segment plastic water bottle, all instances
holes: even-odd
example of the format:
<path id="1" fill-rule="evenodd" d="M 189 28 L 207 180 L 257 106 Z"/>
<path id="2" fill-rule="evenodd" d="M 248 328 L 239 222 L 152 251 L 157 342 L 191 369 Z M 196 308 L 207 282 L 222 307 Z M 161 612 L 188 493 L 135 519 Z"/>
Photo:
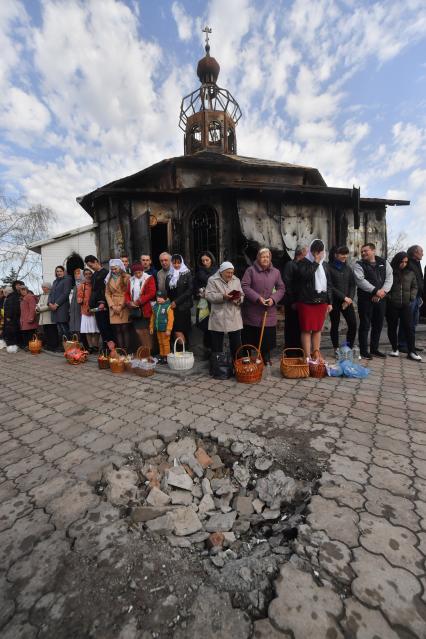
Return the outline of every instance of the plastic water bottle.
<path id="1" fill-rule="evenodd" d="M 345 342 L 341 348 L 340 349 L 340 361 L 342 361 L 346 360 L 353 361 L 353 352 L 346 342 Z"/>
<path id="2" fill-rule="evenodd" d="M 360 350 L 358 346 L 354 346 L 352 349 L 353 355 L 353 361 L 356 362 L 360 360 L 361 358 L 360 354 Z"/>

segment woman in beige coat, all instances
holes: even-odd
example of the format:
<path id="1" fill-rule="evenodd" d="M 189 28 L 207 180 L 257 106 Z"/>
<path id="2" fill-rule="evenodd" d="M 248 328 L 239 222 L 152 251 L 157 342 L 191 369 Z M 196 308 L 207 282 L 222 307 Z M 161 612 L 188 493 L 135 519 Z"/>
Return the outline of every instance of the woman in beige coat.
<path id="1" fill-rule="evenodd" d="M 128 350 L 130 345 L 130 335 L 129 310 L 126 304 L 125 295 L 130 277 L 125 271 L 125 267 L 121 259 L 111 259 L 109 262 L 109 272 L 105 280 L 105 294 L 109 309 L 109 317 L 111 326 L 114 328 L 116 336 L 116 342 L 119 347 Z"/>
<path id="2" fill-rule="evenodd" d="M 234 274 L 234 268 L 231 262 L 223 262 L 220 266 L 218 271 L 208 279 L 207 286 L 205 290 L 205 298 L 211 305 L 209 321 L 208 327 L 211 334 L 211 339 L 212 351 L 217 352 L 223 352 L 223 344 L 224 334 L 227 333 L 230 345 L 231 354 L 234 360 L 237 349 L 241 346 L 241 331 L 243 326 L 240 306 L 244 297 L 242 290 L 240 281 Z"/>

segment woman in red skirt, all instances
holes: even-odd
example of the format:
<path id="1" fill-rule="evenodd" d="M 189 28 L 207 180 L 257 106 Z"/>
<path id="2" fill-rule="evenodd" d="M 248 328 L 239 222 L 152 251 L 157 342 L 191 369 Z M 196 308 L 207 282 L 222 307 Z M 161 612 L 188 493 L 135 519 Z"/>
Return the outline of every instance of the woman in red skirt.
<path id="1" fill-rule="evenodd" d="M 332 308 L 332 298 L 331 283 L 326 264 L 323 263 L 325 250 L 324 243 L 316 238 L 311 244 L 307 256 L 297 263 L 295 291 L 297 301 L 296 305 L 298 314 L 301 333 L 301 342 L 306 357 L 316 350 L 320 350 L 321 333 L 326 315 Z"/>

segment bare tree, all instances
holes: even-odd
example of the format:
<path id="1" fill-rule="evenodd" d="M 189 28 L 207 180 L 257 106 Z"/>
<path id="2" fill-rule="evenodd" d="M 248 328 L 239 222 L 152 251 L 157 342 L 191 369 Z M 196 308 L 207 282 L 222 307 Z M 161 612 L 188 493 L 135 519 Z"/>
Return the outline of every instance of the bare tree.
<path id="1" fill-rule="evenodd" d="M 55 213 L 50 209 L 39 204 L 35 205 L 28 205 L 22 198 L 13 199 L 0 195 L 0 278 L 10 273 L 12 268 L 18 279 L 34 282 L 39 279 L 41 268 L 41 256 L 31 251 L 27 245 L 47 237 L 49 233 L 49 227 L 56 219 Z"/>
<path id="2" fill-rule="evenodd" d="M 388 237 L 387 250 L 387 258 L 389 261 L 399 252 L 407 250 L 407 244 L 408 236 L 404 231 L 400 231 L 398 234 L 390 233 Z"/>

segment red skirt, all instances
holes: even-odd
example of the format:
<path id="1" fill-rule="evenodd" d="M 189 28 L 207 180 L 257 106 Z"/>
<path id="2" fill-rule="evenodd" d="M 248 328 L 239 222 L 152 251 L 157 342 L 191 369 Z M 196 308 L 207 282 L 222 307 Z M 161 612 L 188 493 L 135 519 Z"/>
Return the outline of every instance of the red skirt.
<path id="1" fill-rule="evenodd" d="M 300 330 L 304 332 L 316 331 L 322 331 L 327 311 L 327 304 L 309 304 L 298 302 L 297 307 L 298 316 L 299 320 Z"/>

